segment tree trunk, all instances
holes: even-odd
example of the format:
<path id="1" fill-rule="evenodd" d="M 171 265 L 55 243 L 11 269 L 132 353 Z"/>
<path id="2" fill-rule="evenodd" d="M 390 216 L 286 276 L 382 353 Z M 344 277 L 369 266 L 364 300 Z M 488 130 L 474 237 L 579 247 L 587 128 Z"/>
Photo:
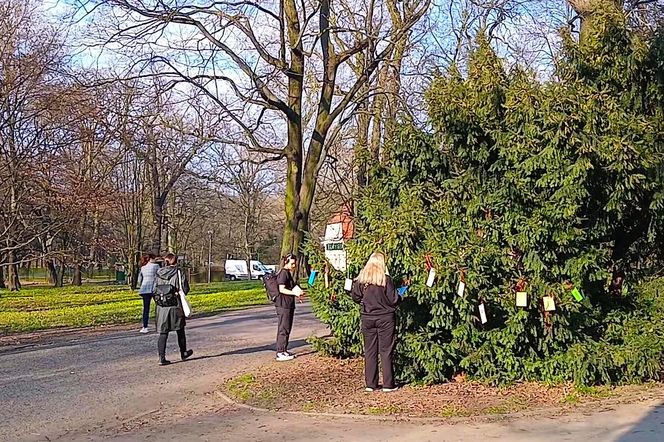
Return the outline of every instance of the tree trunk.
<path id="1" fill-rule="evenodd" d="M 6 287 L 5 281 L 4 278 L 4 268 L 1 264 L 0 266 L 0 289 L 5 289 Z"/>
<path id="2" fill-rule="evenodd" d="M 60 263 L 60 272 L 57 274 L 56 287 L 64 287 L 64 278 L 66 270 L 66 262 L 63 258 Z"/>
<path id="3" fill-rule="evenodd" d="M 11 291 L 18 291 L 21 289 L 21 285 L 19 276 L 18 271 L 18 266 L 16 263 L 16 256 L 14 250 L 7 253 L 8 259 L 8 263 L 7 288 Z"/>
<path id="4" fill-rule="evenodd" d="M 371 108 L 372 128 L 370 143 L 370 151 L 372 159 L 378 162 L 381 158 L 380 153 L 381 153 L 383 119 L 385 103 L 385 91 L 384 87 L 387 74 L 387 66 L 385 63 L 380 69 L 378 73 L 377 84 L 374 93 L 375 94 Z"/>
<path id="5" fill-rule="evenodd" d="M 151 246 L 152 252 L 158 255 L 165 249 L 162 244 L 163 240 L 163 234 L 165 207 L 166 200 L 161 196 L 153 196 L 153 203 L 154 207 L 153 214 L 153 227 L 152 244 Z"/>
<path id="6" fill-rule="evenodd" d="M 77 262 L 74 266 L 72 282 L 73 287 L 74 286 L 82 286 L 82 277 L 81 264 Z"/>
<path id="7" fill-rule="evenodd" d="M 580 22 L 580 41 L 583 42 L 588 34 L 595 27 L 595 18 L 596 12 L 600 11 L 604 12 L 609 7 L 613 6 L 618 10 L 622 11 L 624 7 L 624 0 L 568 0 L 569 3 L 578 15 Z"/>
<path id="8" fill-rule="evenodd" d="M 356 140 L 354 148 L 354 154 L 356 169 L 356 180 L 358 187 L 363 188 L 368 184 L 368 166 L 370 159 L 370 155 L 368 145 L 370 120 L 369 109 L 369 99 L 367 97 L 358 104 L 357 119 L 357 131 Z M 362 90 L 361 94 L 367 95 L 369 89 L 366 85 Z"/>
<path id="9" fill-rule="evenodd" d="M 48 259 L 46 262 L 48 273 L 48 282 L 55 287 L 59 287 L 58 284 L 59 279 L 58 274 L 57 268 L 55 264 L 55 260 L 53 259 Z"/>
<path id="10" fill-rule="evenodd" d="M 303 90 L 304 66 L 305 59 L 300 31 L 298 8 L 294 0 L 285 0 L 283 4 L 288 40 L 288 46 L 291 51 L 288 82 L 288 106 L 290 110 L 288 117 L 288 138 L 285 151 L 287 163 L 285 198 L 285 216 L 286 220 L 282 242 L 281 251 L 282 256 L 292 253 L 297 253 L 298 226 L 300 218 L 299 208 L 299 197 L 301 185 L 303 158 L 302 108 Z"/>

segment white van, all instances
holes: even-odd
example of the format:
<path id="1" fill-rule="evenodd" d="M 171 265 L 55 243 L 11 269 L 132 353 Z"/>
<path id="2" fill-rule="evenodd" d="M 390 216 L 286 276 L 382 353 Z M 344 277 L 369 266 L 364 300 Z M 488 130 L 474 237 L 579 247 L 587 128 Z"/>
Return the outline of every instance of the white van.
<path id="1" fill-rule="evenodd" d="M 226 279 L 235 280 L 244 280 L 249 279 L 247 269 L 247 263 L 245 260 L 231 259 L 227 259 L 225 263 L 225 275 Z M 264 275 L 271 273 L 273 272 L 259 261 L 255 260 L 250 261 L 252 267 L 251 274 L 251 279 L 262 279 Z"/>

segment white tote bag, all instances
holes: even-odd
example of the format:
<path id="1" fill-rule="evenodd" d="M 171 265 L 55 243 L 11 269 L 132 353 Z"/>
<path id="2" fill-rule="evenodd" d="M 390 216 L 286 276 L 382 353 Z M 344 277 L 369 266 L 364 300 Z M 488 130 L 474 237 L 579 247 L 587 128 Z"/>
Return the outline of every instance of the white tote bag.
<path id="1" fill-rule="evenodd" d="M 181 272 L 182 271 L 178 270 L 178 289 L 182 307 L 185 317 L 188 318 L 191 316 L 191 307 L 186 297 L 186 295 L 183 289 Z"/>

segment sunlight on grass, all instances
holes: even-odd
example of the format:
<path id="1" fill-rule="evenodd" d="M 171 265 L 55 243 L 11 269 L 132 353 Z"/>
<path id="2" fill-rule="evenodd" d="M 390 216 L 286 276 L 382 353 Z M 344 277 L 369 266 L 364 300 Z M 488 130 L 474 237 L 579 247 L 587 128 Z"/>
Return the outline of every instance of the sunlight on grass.
<path id="1" fill-rule="evenodd" d="M 80 327 L 140 322 L 142 311 L 142 300 L 136 291 L 131 291 L 124 286 L 102 285 L 87 285 L 79 287 L 58 288 L 46 287 L 31 288 L 16 292 L 0 291 L 0 333 L 4 334 L 39 330 L 58 327 Z M 268 303 L 260 282 L 223 282 L 219 283 L 193 285 L 188 297 L 195 315 L 210 314 L 225 310 Z M 154 317 L 154 305 L 150 317 Z"/>

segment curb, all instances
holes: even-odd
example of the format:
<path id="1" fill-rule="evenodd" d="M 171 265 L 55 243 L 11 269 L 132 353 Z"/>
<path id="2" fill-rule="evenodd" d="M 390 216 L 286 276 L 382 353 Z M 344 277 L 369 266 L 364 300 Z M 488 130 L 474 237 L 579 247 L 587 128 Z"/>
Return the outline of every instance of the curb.
<path id="1" fill-rule="evenodd" d="M 470 419 L 458 418 L 418 417 L 414 416 L 412 417 L 400 415 L 371 415 L 347 413 L 310 412 L 282 410 L 272 410 L 253 406 L 237 402 L 219 390 L 215 390 L 214 394 L 221 398 L 229 404 L 235 407 L 261 413 L 302 416 L 311 417 L 323 417 L 349 419 L 371 421 L 384 421 L 399 422 L 408 421 L 417 422 L 440 423 L 454 424 L 471 421 Z M 498 421 L 504 419 L 494 419 Z M 507 418 L 507 415 L 502 416 Z"/>
<path id="2" fill-rule="evenodd" d="M 478 423 L 493 423 L 501 421 L 510 421 L 522 418 L 543 416 L 535 411 L 525 411 L 493 415 L 482 415 L 463 417 L 424 417 L 397 415 L 374 415 L 347 413 L 311 412 L 284 410 L 271 410 L 237 402 L 219 390 L 215 390 L 214 394 L 229 404 L 237 408 L 259 413 L 266 413 L 284 415 L 312 417 L 321 417 L 369 421 L 396 422 L 411 422 L 434 423 L 453 425 L 473 422 Z M 624 402 L 617 398 L 613 400 L 609 399 L 598 404 L 600 407 L 590 411 L 587 407 L 571 408 L 563 407 L 556 409 L 554 413 L 548 413 L 547 417 L 566 415 L 573 411 L 577 411 L 581 415 L 590 415 L 607 411 L 619 405 L 624 405 L 648 402 L 654 400 L 660 401 L 664 396 L 664 391 L 647 397 L 631 398 L 636 400 Z M 590 403 L 585 406 L 594 406 Z"/>

